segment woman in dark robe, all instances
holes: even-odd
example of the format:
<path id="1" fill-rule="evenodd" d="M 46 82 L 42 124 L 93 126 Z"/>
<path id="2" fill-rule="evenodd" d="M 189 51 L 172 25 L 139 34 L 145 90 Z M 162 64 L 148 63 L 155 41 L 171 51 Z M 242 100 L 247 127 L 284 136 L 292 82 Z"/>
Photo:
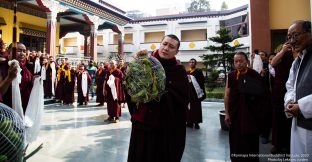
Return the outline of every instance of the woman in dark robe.
<path id="1" fill-rule="evenodd" d="M 78 102 L 79 104 L 77 105 L 83 105 L 83 102 L 86 106 L 88 104 L 89 98 L 89 90 L 91 83 L 91 77 L 88 72 L 89 71 L 85 70 L 85 65 L 81 64 L 80 66 L 79 64 L 79 71 L 77 77 L 77 86 L 78 98 Z M 86 95 L 85 97 L 83 93 L 82 80 L 83 78 L 81 77 L 85 74 L 87 77 L 87 87 Z"/>
<path id="2" fill-rule="evenodd" d="M 196 63 L 198 62 L 194 59 L 191 59 L 189 62 L 190 68 L 187 72 L 188 75 L 193 75 L 196 80 L 202 91 L 203 92 L 201 97 L 199 97 L 194 87 L 192 81 L 190 84 L 190 106 L 188 110 L 187 111 L 187 126 L 192 128 L 195 127 L 195 129 L 199 129 L 199 123 L 202 123 L 202 110 L 201 101 L 203 101 L 206 97 L 204 81 L 204 77 L 201 69 L 196 68 Z"/>
<path id="3" fill-rule="evenodd" d="M 117 62 L 113 60 L 111 61 L 110 62 L 110 67 L 109 72 L 106 78 L 105 82 L 105 96 L 107 104 L 108 119 L 106 119 L 106 121 L 119 122 L 119 118 L 121 115 L 121 107 L 120 102 L 122 99 L 122 92 L 121 94 L 122 84 L 123 74 L 117 67 Z M 114 76 L 114 80 L 116 88 L 117 98 L 118 99 L 114 99 L 112 93 L 110 86 L 106 83 L 109 79 L 110 75 Z"/>
<path id="4" fill-rule="evenodd" d="M 187 105 L 189 102 L 188 98 L 189 94 L 189 85 L 187 75 L 185 69 L 182 65 L 178 65 L 175 56 L 178 52 L 180 41 L 175 35 L 168 35 L 163 38 L 159 49 L 153 52 L 152 56 L 158 59 L 164 68 L 166 77 L 165 89 L 166 93 L 162 95 L 160 101 L 151 101 L 147 103 L 137 105 L 131 102 L 131 100 L 127 94 L 127 101 L 130 113 L 131 113 L 132 128 L 128 156 L 128 162 L 179 162 L 181 159 L 184 151 L 186 130 L 185 126 L 186 120 L 186 113 Z"/>
<path id="5" fill-rule="evenodd" d="M 71 68 L 71 66 L 68 62 L 65 67 L 65 81 L 64 88 L 66 93 L 64 95 L 64 103 L 65 105 L 69 104 L 67 105 L 72 105 L 74 101 L 74 90 L 76 77 L 75 72 L 75 70 Z"/>
<path id="6" fill-rule="evenodd" d="M 259 160 L 258 153 L 259 155 L 259 135 L 262 130 L 262 126 L 261 123 L 265 120 L 263 116 L 266 111 L 267 106 L 263 81 L 260 75 L 254 70 L 247 67 L 248 61 L 246 54 L 242 52 L 239 52 L 234 55 L 234 64 L 236 69 L 228 74 L 225 97 L 225 113 L 226 111 L 225 121 L 226 125 L 230 127 L 229 132 L 230 154 L 232 162 L 258 162 Z M 253 154 L 256 156 L 249 156 Z"/>
<path id="7" fill-rule="evenodd" d="M 103 106 L 105 101 L 104 93 L 103 88 L 104 82 L 107 74 L 107 70 L 105 69 L 104 68 L 104 64 L 102 63 L 100 63 L 99 67 L 96 73 L 95 80 L 96 86 L 97 84 L 96 91 L 96 102 L 99 103 L 97 106 Z"/>

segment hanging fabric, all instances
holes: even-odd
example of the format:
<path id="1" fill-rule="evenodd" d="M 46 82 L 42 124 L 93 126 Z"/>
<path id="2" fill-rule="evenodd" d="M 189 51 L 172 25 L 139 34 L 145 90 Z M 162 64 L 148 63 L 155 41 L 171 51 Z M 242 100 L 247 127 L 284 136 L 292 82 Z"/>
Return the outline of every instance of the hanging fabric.
<path id="1" fill-rule="evenodd" d="M 26 143 L 30 143 L 36 140 L 37 137 L 39 133 L 41 125 L 41 120 L 43 115 L 44 101 L 43 81 L 41 77 L 37 77 L 36 79 L 35 77 L 34 83 L 30 96 L 29 100 L 25 114 L 26 137 Z"/>
<path id="2" fill-rule="evenodd" d="M 20 73 L 21 73 L 22 69 L 20 68 L 19 63 L 16 59 L 9 61 L 8 64 L 10 66 L 14 63 L 16 66 L 17 64 L 17 70 L 18 70 L 16 78 L 12 81 L 12 108 L 19 114 L 22 119 L 24 119 L 24 115 L 22 105 L 20 90 L 19 85 L 21 82 L 22 77 Z"/>
<path id="3" fill-rule="evenodd" d="M 82 74 L 82 83 L 81 81 L 82 86 L 81 84 L 82 88 L 83 96 L 86 97 L 87 97 L 88 85 L 88 79 L 87 74 L 88 73 L 84 72 Z"/>

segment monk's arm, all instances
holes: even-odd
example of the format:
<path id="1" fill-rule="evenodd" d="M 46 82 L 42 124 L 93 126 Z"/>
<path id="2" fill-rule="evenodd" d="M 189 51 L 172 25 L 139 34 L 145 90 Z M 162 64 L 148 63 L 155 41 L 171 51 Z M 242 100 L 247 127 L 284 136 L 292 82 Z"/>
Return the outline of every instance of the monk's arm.
<path id="1" fill-rule="evenodd" d="M 229 100 L 230 88 L 228 86 L 228 80 L 227 78 L 225 92 L 224 100 L 225 114 L 226 114 L 225 117 L 225 122 L 227 126 L 230 126 L 231 122 L 230 120 L 229 109 Z"/>

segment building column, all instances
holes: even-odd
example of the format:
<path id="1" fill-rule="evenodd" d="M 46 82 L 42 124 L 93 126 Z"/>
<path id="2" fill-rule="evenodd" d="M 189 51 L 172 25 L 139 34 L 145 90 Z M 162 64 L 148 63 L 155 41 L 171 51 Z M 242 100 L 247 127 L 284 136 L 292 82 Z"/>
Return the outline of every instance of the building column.
<path id="1" fill-rule="evenodd" d="M 95 61 L 96 63 L 97 61 L 97 30 L 98 26 L 96 25 L 91 25 L 90 40 L 90 52 L 91 60 Z"/>
<path id="2" fill-rule="evenodd" d="M 118 33 L 118 54 L 120 58 L 125 59 L 124 56 L 124 49 L 123 38 L 123 34 L 122 33 Z"/>
<path id="3" fill-rule="evenodd" d="M 60 5 L 59 2 L 47 0 L 36 0 L 37 4 L 47 13 L 47 27 L 46 50 L 45 52 L 49 54 L 55 59 L 56 51 L 56 37 L 57 13 L 66 11 L 68 8 L 65 6 Z"/>
<path id="4" fill-rule="evenodd" d="M 88 57 L 89 56 L 88 49 L 88 37 L 85 33 L 84 38 L 84 57 Z"/>
<path id="5" fill-rule="evenodd" d="M 250 21 L 251 41 L 251 51 L 249 52 L 253 52 L 254 49 L 257 49 L 265 51 L 271 51 L 271 33 L 270 29 L 269 10 L 269 0 L 250 0 Z"/>
<path id="6" fill-rule="evenodd" d="M 46 48 L 46 53 L 53 57 L 55 60 L 56 50 L 55 52 L 56 44 L 56 20 L 57 12 L 52 11 L 47 13 L 47 27 Z"/>
<path id="7" fill-rule="evenodd" d="M 312 0 L 310 0 L 310 8 L 311 18 L 312 20 Z M 311 21 L 311 20 L 310 19 L 310 21 Z"/>

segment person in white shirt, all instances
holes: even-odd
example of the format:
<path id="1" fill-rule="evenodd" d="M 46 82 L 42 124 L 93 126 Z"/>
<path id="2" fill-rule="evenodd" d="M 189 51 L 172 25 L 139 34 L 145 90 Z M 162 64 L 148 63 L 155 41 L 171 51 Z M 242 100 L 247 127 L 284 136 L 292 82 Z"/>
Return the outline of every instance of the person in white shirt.
<path id="1" fill-rule="evenodd" d="M 312 49 L 311 26 L 311 22 L 309 21 L 300 20 L 295 22 L 289 27 L 287 39 L 292 47 L 293 51 L 297 52 L 298 56 L 293 63 L 290 72 L 288 80 L 286 84 L 287 93 L 285 95 L 284 101 L 285 107 L 285 111 L 288 118 L 293 118 L 292 122 L 291 135 L 291 149 L 290 153 L 291 157 L 291 161 L 312 161 L 312 89 L 311 85 L 312 77 Z"/>

